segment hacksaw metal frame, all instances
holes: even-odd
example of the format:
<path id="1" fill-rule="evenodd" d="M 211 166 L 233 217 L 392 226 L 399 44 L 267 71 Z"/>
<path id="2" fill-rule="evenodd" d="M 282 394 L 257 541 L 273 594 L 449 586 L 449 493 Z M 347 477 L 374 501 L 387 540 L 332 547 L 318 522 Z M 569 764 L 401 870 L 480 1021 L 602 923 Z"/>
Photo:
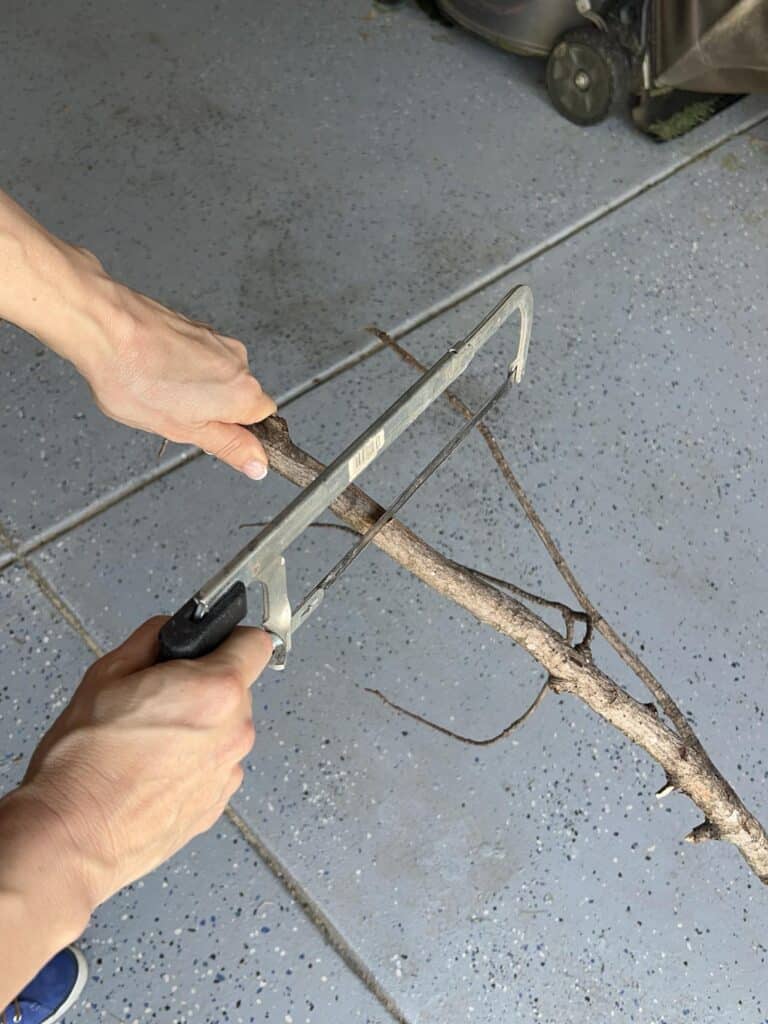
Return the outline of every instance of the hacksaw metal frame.
<path id="1" fill-rule="evenodd" d="M 272 634 L 274 651 L 270 665 L 278 670 L 284 668 L 294 632 L 318 608 L 327 587 L 366 546 L 411 495 L 451 453 L 513 382 L 520 383 L 526 366 L 533 317 L 533 295 L 527 284 L 514 287 L 463 340 L 452 347 L 332 462 L 313 481 L 251 541 L 197 591 L 192 600 L 191 617 L 203 630 L 207 618 L 227 603 L 227 596 L 238 593 L 243 615 L 245 610 L 244 589 L 258 582 L 263 594 L 263 628 Z M 516 354 L 509 364 L 504 383 L 359 540 L 344 559 L 313 588 L 293 614 L 288 596 L 284 550 L 312 524 L 365 468 L 387 448 L 462 374 L 474 357 L 515 311 L 520 313 L 520 327 Z M 184 656 L 170 651 L 166 657 Z M 191 604 L 187 603 L 174 620 Z"/>

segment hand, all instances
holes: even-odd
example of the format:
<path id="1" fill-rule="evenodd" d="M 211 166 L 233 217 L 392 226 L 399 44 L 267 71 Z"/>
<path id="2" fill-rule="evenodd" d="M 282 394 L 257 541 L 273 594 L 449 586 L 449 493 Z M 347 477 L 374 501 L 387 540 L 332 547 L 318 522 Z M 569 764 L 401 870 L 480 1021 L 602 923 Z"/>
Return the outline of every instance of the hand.
<path id="1" fill-rule="evenodd" d="M 206 325 L 173 312 L 152 299 L 108 278 L 93 257 L 80 253 L 89 267 L 84 279 L 96 298 L 95 306 L 110 311 L 104 316 L 106 343 L 92 347 L 92 358 L 83 358 L 80 367 L 91 388 L 96 404 L 107 416 L 127 425 L 156 433 L 168 440 L 196 445 L 255 480 L 267 474 L 267 456 L 260 442 L 242 425 L 257 422 L 276 412 L 276 404 L 249 372 L 247 351 L 240 341 L 219 334 Z"/>
<path id="2" fill-rule="evenodd" d="M 269 661 L 272 649 L 268 635 L 258 629 L 240 628 L 212 654 L 198 660 L 156 664 L 159 629 L 165 618 L 154 618 L 145 623 L 121 646 L 95 663 L 87 672 L 70 703 L 36 749 L 18 795 L 46 816 L 54 816 L 66 835 L 77 866 L 75 873 L 90 898 L 91 910 L 123 886 L 155 868 L 195 836 L 212 826 L 243 779 L 241 763 L 255 741 L 249 686 Z"/>
<path id="3" fill-rule="evenodd" d="M 256 480 L 267 473 L 267 458 L 261 443 L 242 426 L 265 419 L 275 411 L 275 404 L 249 372 L 246 349 L 239 341 L 220 335 L 206 325 L 187 318 L 111 279 L 94 255 L 54 237 L 4 193 L 0 192 L 0 315 L 28 331 L 75 365 L 89 383 L 98 407 L 113 419 L 177 442 L 195 444 Z"/>

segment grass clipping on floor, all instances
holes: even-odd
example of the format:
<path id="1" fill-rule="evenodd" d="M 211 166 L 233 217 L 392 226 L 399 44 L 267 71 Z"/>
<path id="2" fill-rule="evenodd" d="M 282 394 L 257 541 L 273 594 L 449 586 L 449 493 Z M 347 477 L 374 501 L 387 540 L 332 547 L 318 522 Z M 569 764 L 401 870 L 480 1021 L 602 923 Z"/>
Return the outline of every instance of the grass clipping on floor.
<path id="1" fill-rule="evenodd" d="M 652 123 L 647 131 L 661 141 L 669 141 L 683 135 L 707 120 L 721 109 L 722 103 L 719 97 L 713 96 L 709 98 L 694 102 L 667 118 Z"/>

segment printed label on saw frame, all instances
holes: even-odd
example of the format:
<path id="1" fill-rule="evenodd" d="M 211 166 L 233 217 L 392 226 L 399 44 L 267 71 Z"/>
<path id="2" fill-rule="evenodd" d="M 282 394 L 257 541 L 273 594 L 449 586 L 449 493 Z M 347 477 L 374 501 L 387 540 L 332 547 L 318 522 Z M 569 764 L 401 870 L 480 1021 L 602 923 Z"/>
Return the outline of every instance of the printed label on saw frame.
<path id="1" fill-rule="evenodd" d="M 374 459 L 384 446 L 385 438 L 385 431 L 382 429 L 365 442 L 362 448 L 349 459 L 348 464 L 349 478 L 350 482 L 356 478 Z"/>

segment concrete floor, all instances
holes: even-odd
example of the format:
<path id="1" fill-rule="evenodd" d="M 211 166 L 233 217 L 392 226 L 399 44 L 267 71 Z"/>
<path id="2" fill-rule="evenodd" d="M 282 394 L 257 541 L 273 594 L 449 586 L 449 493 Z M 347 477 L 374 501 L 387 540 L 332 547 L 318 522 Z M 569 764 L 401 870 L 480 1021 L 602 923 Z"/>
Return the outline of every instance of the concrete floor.
<path id="1" fill-rule="evenodd" d="M 331 0 L 313 20 L 296 0 L 255 17 L 253 4 L 35 3 L 11 2 L 1 27 L 3 92 L 14 99 L 2 141 L 6 187 L 56 230 L 90 247 L 131 284 L 244 338 L 259 376 L 284 398 L 296 439 L 329 458 L 413 379 L 389 353 L 358 361 L 369 321 L 408 333 L 407 344 L 427 360 L 468 329 L 513 282 L 528 280 L 538 303 L 528 377 L 493 420 L 525 484 L 595 600 L 646 656 L 696 723 L 714 759 L 764 818 L 764 668 L 766 371 L 768 102 L 749 98 L 676 143 L 658 147 L 617 119 L 586 132 L 563 122 L 546 105 L 539 63 L 509 58 L 408 8 L 382 15 L 361 0 Z M 766 1022 L 766 898 L 733 850 L 681 845 L 696 816 L 682 799 L 657 804 L 658 769 L 574 702 L 553 697 L 515 738 L 485 749 L 468 748 L 397 717 L 363 691 L 368 684 L 466 734 L 490 735 L 521 710 L 540 679 L 529 658 L 459 614 L 373 552 L 360 561 L 300 636 L 288 671 L 264 676 L 253 692 L 259 738 L 231 819 L 99 911 L 83 942 L 95 975 L 75 1020 L 468 1022 Z M 274 475 L 260 486 L 178 448 L 158 464 L 155 441 L 103 421 L 68 368 L 7 324 L 0 329 L 2 472 L 0 772 L 8 787 L 98 647 L 114 644 L 149 613 L 173 610 L 243 538 L 239 523 L 275 514 L 294 492 Z M 471 440 L 410 505 L 405 520 L 456 557 L 560 598 L 564 590 L 477 441 Z M 382 500 L 395 494 L 452 428 L 449 413 L 437 408 L 365 475 L 365 485 Z M 289 552 L 291 591 L 299 596 L 343 548 L 344 539 L 317 530 Z M 462 393 L 476 401 L 493 382 L 514 332 L 507 332 L 467 374 Z M 613 656 L 599 648 L 600 663 L 626 681 Z"/>

